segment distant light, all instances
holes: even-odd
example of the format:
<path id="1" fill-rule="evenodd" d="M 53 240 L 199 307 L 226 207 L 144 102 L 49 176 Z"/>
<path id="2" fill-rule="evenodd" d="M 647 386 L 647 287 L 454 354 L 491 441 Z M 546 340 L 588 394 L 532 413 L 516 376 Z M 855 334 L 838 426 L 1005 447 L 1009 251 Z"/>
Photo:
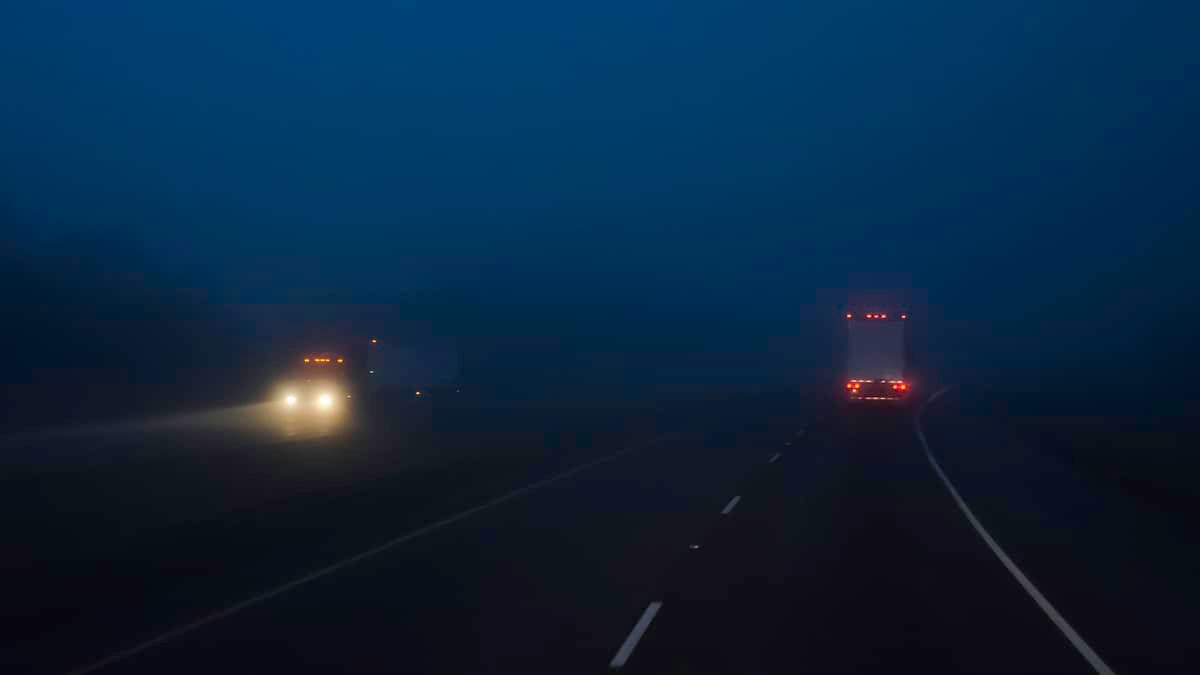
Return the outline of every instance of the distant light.
<path id="1" fill-rule="evenodd" d="M 373 344 L 375 344 L 378 342 L 376 338 L 371 338 L 370 342 Z"/>
<path id="2" fill-rule="evenodd" d="M 887 315 L 885 314 L 881 314 L 879 318 L 886 319 L 887 317 Z"/>
<path id="3" fill-rule="evenodd" d="M 907 314 L 902 314 L 900 318 L 906 320 L 908 318 Z"/>
<path id="4" fill-rule="evenodd" d="M 337 361 L 338 364 L 344 363 L 344 359 L 342 358 L 338 358 Z"/>
<path id="5" fill-rule="evenodd" d="M 305 357 L 304 360 L 305 363 L 309 363 L 310 362 L 310 358 Z"/>
<path id="6" fill-rule="evenodd" d="M 851 313 L 847 313 L 846 316 L 847 319 L 851 319 L 853 315 Z"/>
<path id="7" fill-rule="evenodd" d="M 423 393 L 419 390 L 415 391 L 415 396 L 416 396 L 420 397 L 422 394 Z"/>

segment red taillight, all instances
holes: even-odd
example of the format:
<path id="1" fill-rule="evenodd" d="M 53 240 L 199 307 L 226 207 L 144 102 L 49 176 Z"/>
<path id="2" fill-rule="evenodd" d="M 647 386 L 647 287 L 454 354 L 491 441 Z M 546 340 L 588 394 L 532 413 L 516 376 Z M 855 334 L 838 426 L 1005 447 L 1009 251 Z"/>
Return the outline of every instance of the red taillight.
<path id="1" fill-rule="evenodd" d="M 847 319 L 851 319 L 853 315 L 849 313 L 847 313 L 846 316 Z"/>
<path id="2" fill-rule="evenodd" d="M 854 383 L 847 383 L 846 385 L 846 389 L 853 389 L 854 387 Z"/>
<path id="3" fill-rule="evenodd" d="M 903 384 L 903 383 L 899 385 L 899 386 L 901 390 L 907 390 L 908 386 L 907 384 Z"/>

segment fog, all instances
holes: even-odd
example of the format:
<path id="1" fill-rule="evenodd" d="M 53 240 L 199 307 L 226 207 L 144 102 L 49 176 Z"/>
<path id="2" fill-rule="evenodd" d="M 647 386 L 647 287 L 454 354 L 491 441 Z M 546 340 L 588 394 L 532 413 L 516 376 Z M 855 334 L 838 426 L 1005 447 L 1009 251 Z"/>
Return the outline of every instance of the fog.
<path id="1" fill-rule="evenodd" d="M 126 1 L 92 8 L 42 3 L 0 9 L 3 153 L 0 157 L 6 424 L 17 426 L 254 400 L 282 363 L 307 347 L 379 332 L 405 341 L 450 343 L 462 353 L 463 378 L 498 396 L 647 397 L 768 387 L 822 390 L 838 375 L 840 316 L 847 309 L 908 309 L 915 373 L 928 382 L 986 383 L 1028 396 L 1161 405 L 1146 393 L 1195 376 L 1196 290 L 1189 263 L 1198 238 L 1200 156 L 1197 9 L 1165 3 L 1007 3 L 988 9 L 945 3 L 847 3 L 821 8 L 782 3 L 749 10 L 735 3 L 652 3 L 384 6 L 315 9 L 280 3 L 176 5 Z"/>

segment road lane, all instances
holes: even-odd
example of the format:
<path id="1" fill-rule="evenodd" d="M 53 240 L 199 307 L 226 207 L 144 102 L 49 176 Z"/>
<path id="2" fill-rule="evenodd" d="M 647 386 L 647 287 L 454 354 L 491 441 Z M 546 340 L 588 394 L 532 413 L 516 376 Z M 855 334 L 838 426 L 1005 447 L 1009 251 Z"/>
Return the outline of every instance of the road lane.
<path id="1" fill-rule="evenodd" d="M 989 548 L 1033 601 L 1088 663 L 1098 675 L 1115 675 L 1110 667 L 1051 602 L 1047 599 L 977 518 L 946 474 L 931 450 L 924 432 L 921 418 L 922 408 L 914 421 L 914 430 L 932 469 L 944 485 L 961 512 Z M 938 397 L 950 390 L 949 386 L 940 390 L 931 397 L 926 405 L 934 403 Z"/>
<path id="2" fill-rule="evenodd" d="M 1200 655 L 1194 627 L 1200 619 L 1200 556 L 1195 523 L 1184 510 L 1152 508 L 1122 490 L 1120 480 L 1098 481 L 1064 461 L 1053 441 L 1057 435 L 1069 433 L 1071 419 L 1048 417 L 1023 418 L 978 410 L 981 402 L 999 405 L 979 391 L 953 392 L 928 408 L 923 418 L 923 427 L 938 460 L 980 520 L 1044 594 L 1080 631 L 1118 674 L 1195 672 Z M 1150 455 L 1157 449 L 1141 446 L 1144 435 L 1132 434 L 1118 440 L 1132 456 Z"/>
<path id="3" fill-rule="evenodd" d="M 281 597 L 140 657 L 101 672 L 276 671 L 270 663 L 279 656 L 250 649 L 249 644 L 284 644 L 304 655 L 285 669 L 305 669 L 315 663 L 332 668 L 349 653 L 368 654 L 372 644 L 386 651 L 402 642 L 409 661 L 429 670 L 475 670 L 532 657 L 524 650 L 545 647 L 543 640 L 530 645 L 528 635 L 559 635 L 558 652 L 561 663 L 576 664 L 580 645 L 595 652 L 588 662 L 605 663 L 628 626 L 624 616 L 643 594 L 661 583 L 658 575 L 670 559 L 690 552 L 687 547 L 736 481 L 740 467 L 760 463 L 768 444 L 760 439 L 769 433 L 760 403 L 730 406 L 720 424 L 652 453 L 635 453 L 612 466 L 604 466 L 405 545 L 400 553 L 383 555 Z M 377 529 L 400 504 L 384 494 L 357 511 L 326 505 L 296 515 L 315 521 L 313 546 L 335 548 L 324 541 L 339 516 L 368 516 Z M 360 643 L 361 638 L 398 624 L 406 629 L 378 642 Z M 581 617 L 577 631 L 564 633 L 562 617 Z M 126 647 L 153 636 L 145 628 L 119 646 Z M 65 668 L 48 667 L 53 658 L 26 672 L 63 672 Z M 464 629 L 479 646 L 464 649 L 460 641 Z M 90 645 L 91 660 L 97 657 L 99 639 Z M 341 630 L 329 628 L 333 616 Z"/>
<path id="4" fill-rule="evenodd" d="M 900 415 L 851 413 L 809 430 L 807 452 L 790 454 L 789 462 L 764 466 L 741 492 L 753 496 L 732 520 L 723 520 L 688 566 L 681 567 L 661 594 L 665 608 L 622 673 L 724 673 L 767 672 L 861 673 L 880 672 L 1089 673 L 1093 671 L 998 563 L 960 513 L 925 461 L 907 420 Z"/>

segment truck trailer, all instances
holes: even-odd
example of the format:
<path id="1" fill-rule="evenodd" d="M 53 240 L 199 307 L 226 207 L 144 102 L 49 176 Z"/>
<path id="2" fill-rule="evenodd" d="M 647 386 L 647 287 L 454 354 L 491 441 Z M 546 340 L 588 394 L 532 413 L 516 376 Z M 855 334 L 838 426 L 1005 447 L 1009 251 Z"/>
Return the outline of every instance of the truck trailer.
<path id="1" fill-rule="evenodd" d="M 905 340 L 905 326 L 909 317 L 907 313 L 889 312 L 869 312 L 862 314 L 849 312 L 845 315 L 848 335 L 844 391 L 846 399 L 852 401 L 873 401 L 894 402 L 908 400 L 912 390 L 911 383 L 906 379 Z"/>

